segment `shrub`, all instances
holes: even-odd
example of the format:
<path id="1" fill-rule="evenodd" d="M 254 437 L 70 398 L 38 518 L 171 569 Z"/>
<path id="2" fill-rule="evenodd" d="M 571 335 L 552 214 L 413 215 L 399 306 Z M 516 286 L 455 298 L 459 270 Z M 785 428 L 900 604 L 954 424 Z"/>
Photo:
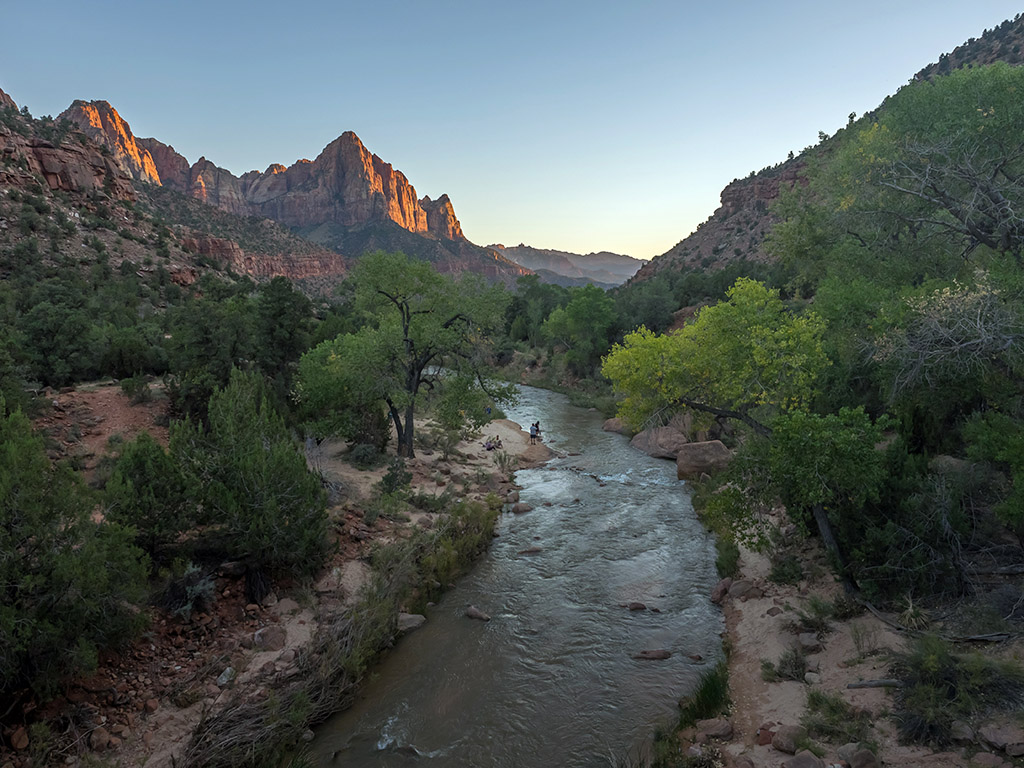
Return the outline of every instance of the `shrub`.
<path id="1" fill-rule="evenodd" d="M 832 743 L 841 744 L 866 741 L 870 734 L 872 718 L 870 713 L 864 710 L 854 708 L 838 694 L 831 694 L 812 688 L 808 693 L 806 710 L 800 721 L 806 729 L 810 737 L 823 739 Z"/>
<path id="2" fill-rule="evenodd" d="M 739 567 L 740 551 L 738 546 L 735 541 L 730 538 L 719 536 L 716 539 L 716 548 L 717 552 L 716 561 L 716 568 L 720 578 L 731 577 L 735 577 L 739 572 Z"/>
<path id="3" fill-rule="evenodd" d="M 783 652 L 777 664 L 767 660 L 762 660 L 761 665 L 763 679 L 770 682 L 776 682 L 782 680 L 790 680 L 802 682 L 807 671 L 806 658 L 802 650 L 797 647 Z"/>
<path id="4" fill-rule="evenodd" d="M 375 445 L 368 443 L 360 443 L 353 446 L 349 451 L 347 455 L 347 460 L 355 467 L 363 470 L 372 469 L 376 467 L 381 463 L 383 456 Z"/>
<path id="5" fill-rule="evenodd" d="M 148 553 L 156 566 L 165 561 L 182 534 L 193 528 L 197 519 L 194 501 L 195 489 L 183 472 L 180 462 L 167 452 L 148 433 L 143 432 L 134 440 L 124 446 L 104 491 L 105 515 L 108 520 L 134 528 L 136 543 Z"/>
<path id="6" fill-rule="evenodd" d="M 221 548 L 229 557 L 245 561 L 252 569 L 286 569 L 299 576 L 311 576 L 321 565 L 327 553 L 327 520 L 325 495 L 318 478 L 308 470 L 305 457 L 288 431 L 281 416 L 273 409 L 258 373 L 232 371 L 228 386 L 214 393 L 209 402 L 209 428 L 186 421 L 171 428 L 171 450 L 200 490 L 200 497 L 213 530 L 223 534 Z"/>
<path id="7" fill-rule="evenodd" d="M 42 695 L 53 693 L 62 675 L 95 665 L 97 648 L 129 639 L 145 619 L 133 606 L 145 596 L 145 556 L 131 544 L 131 532 L 114 523 L 97 523 L 92 520 L 93 498 L 80 479 L 65 467 L 49 465 L 42 439 L 32 433 L 27 417 L 17 411 L 0 420 L 0 584 L 5 585 L 0 607 L 0 696 L 27 685 Z"/>
<path id="8" fill-rule="evenodd" d="M 774 583 L 779 584 L 797 584 L 804 576 L 803 570 L 799 560 L 793 553 L 775 553 L 771 559 L 771 567 L 768 578 Z"/>
<path id="9" fill-rule="evenodd" d="M 894 717 L 904 738 L 919 743 L 932 743 L 943 746 L 949 743 L 951 725 L 955 720 L 981 715 L 1002 707 L 1019 707 L 1024 696 L 1024 671 L 1017 663 L 990 659 L 978 653 L 954 654 L 947 642 L 933 635 L 926 635 L 914 641 L 907 652 L 896 655 L 890 672 L 904 684 L 897 694 Z"/>

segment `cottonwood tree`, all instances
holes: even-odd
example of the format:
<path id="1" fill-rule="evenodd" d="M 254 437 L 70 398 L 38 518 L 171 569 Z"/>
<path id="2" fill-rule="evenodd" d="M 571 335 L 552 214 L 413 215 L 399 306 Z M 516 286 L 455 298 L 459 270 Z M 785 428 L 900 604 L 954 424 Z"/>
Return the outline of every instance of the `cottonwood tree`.
<path id="1" fill-rule="evenodd" d="M 398 456 L 414 457 L 414 416 L 425 392 L 438 390 L 454 377 L 472 378 L 496 403 L 511 398 L 511 388 L 487 384 L 483 375 L 490 338 L 501 329 L 509 295 L 501 286 L 485 284 L 479 276 L 465 273 L 456 280 L 438 273 L 429 263 L 398 254 L 377 253 L 364 257 L 353 271 L 355 306 L 367 322 L 360 330 L 323 343 L 305 356 L 300 366 L 300 380 L 297 392 L 299 399 L 329 405 L 338 413 L 348 412 L 348 424 L 361 411 L 382 403 L 396 431 Z"/>
<path id="2" fill-rule="evenodd" d="M 693 323 L 672 334 L 656 335 L 644 329 L 628 335 L 622 345 L 616 345 L 605 359 L 602 371 L 625 397 L 618 412 L 628 423 L 640 428 L 671 411 L 686 408 L 738 420 L 752 429 L 763 460 L 754 462 L 767 492 L 786 500 L 796 520 L 813 518 L 826 547 L 842 562 L 840 547 L 833 530 L 836 514 L 869 498 L 881 479 L 880 458 L 873 449 L 881 430 L 861 411 L 842 410 L 839 415 L 820 416 L 808 410 L 819 378 L 829 364 L 821 343 L 825 325 L 813 313 L 795 314 L 786 309 L 778 294 L 755 281 L 740 278 L 727 293 L 727 300 L 701 310 Z"/>

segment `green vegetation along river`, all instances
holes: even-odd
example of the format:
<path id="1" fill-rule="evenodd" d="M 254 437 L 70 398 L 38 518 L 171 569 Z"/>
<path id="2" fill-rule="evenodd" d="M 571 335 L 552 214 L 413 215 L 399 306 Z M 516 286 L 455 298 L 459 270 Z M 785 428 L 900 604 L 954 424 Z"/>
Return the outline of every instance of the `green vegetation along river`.
<path id="1" fill-rule="evenodd" d="M 508 415 L 525 426 L 539 419 L 545 440 L 563 456 L 539 468 L 517 472 L 522 501 L 535 507 L 530 513 L 502 516 L 493 547 L 476 568 L 429 611 L 427 625 L 398 642 L 372 675 L 354 706 L 321 726 L 312 748 L 318 765 L 373 766 L 607 766 L 642 752 L 656 724 L 674 719 L 677 699 L 689 691 L 703 671 L 720 659 L 722 618 L 707 596 L 715 580 L 713 542 L 698 521 L 672 462 L 650 458 L 632 448 L 624 436 L 603 432 L 600 414 L 571 406 L 563 395 L 523 387 L 521 402 Z M 671 650 L 671 658 L 655 661 L 633 659 L 640 650 Z M 463 616 L 470 603 L 493 617 L 486 624 Z M 630 611 L 630 602 L 644 603 L 648 609 Z"/>

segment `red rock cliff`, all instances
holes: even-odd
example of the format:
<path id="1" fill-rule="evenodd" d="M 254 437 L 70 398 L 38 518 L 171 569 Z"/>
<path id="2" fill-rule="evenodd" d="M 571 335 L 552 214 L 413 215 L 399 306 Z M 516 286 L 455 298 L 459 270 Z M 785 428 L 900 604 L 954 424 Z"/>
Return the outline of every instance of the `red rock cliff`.
<path id="1" fill-rule="evenodd" d="M 68 120 L 78 127 L 89 137 L 110 149 L 117 164 L 133 179 L 158 184 L 162 182 L 152 157 L 148 151 L 139 147 L 128 125 L 107 101 L 87 101 L 77 100 L 57 118 Z"/>
<path id="2" fill-rule="evenodd" d="M 427 216 L 428 231 L 438 237 L 451 240 L 465 239 L 461 226 L 455 214 L 454 209 L 446 193 L 435 201 L 426 196 L 419 201 Z"/>

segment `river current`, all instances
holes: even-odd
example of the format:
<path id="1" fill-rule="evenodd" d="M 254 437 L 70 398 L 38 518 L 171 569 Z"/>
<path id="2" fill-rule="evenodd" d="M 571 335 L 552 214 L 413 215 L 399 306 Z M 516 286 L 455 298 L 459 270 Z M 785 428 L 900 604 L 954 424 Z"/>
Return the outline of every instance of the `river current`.
<path id="1" fill-rule="evenodd" d="M 311 749 L 319 766 L 398 766 L 489 767 L 612 766 L 644 754 L 655 726 L 675 719 L 678 699 L 690 691 L 701 673 L 721 657 L 722 618 L 707 596 L 715 581 L 713 541 L 696 519 L 684 484 L 676 479 L 674 462 L 652 459 L 632 448 L 624 436 L 603 432 L 600 414 L 571 406 L 563 395 L 523 386 L 519 405 L 508 409 L 508 417 L 525 426 L 539 419 L 544 440 L 561 455 L 540 468 L 517 471 L 521 500 L 535 509 L 522 515 L 503 514 L 490 552 L 428 612 L 425 626 L 400 640 L 376 668 L 353 706 L 320 726 Z M 633 659 L 640 650 L 671 650 L 671 658 L 655 661 Z M 470 603 L 492 616 L 486 624 L 463 616 Z M 628 610 L 630 602 L 645 603 L 647 610 Z"/>

